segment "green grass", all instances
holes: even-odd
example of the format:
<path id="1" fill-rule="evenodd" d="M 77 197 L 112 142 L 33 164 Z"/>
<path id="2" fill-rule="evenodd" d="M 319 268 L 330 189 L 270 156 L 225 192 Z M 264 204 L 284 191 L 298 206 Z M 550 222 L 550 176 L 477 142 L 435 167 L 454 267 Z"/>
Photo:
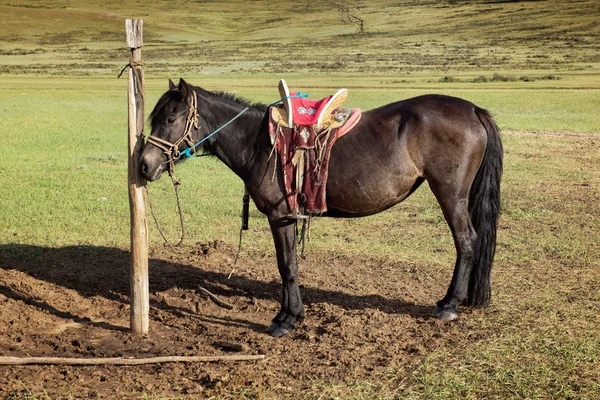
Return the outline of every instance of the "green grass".
<path id="1" fill-rule="evenodd" d="M 315 74 L 385 74 L 403 79 L 424 73 L 443 76 L 470 73 L 472 78 L 496 73 L 538 76 L 560 72 L 598 72 L 600 61 L 597 44 L 600 32 L 596 19 L 600 8 L 595 0 L 565 2 L 557 0 L 528 2 L 514 1 L 491 3 L 478 1 L 400 2 L 390 0 L 301 3 L 292 3 L 281 0 L 192 2 L 174 1 L 167 6 L 159 1 L 138 3 L 112 1 L 102 2 L 65 0 L 53 1 L 12 0 L 0 3 L 0 21 L 5 33 L 0 40 L 0 74 L 42 74 L 85 75 L 111 74 L 120 69 L 127 54 L 124 41 L 124 18 L 140 18 L 144 20 L 144 47 L 147 71 L 154 73 L 215 74 L 236 72 L 246 74 L 286 74 L 296 72 Z M 359 31 L 356 17 L 364 21 L 364 33 Z M 340 11 L 341 4 L 347 12 Z"/>
<path id="2" fill-rule="evenodd" d="M 126 185 L 126 80 L 60 78 L 45 80 L 41 86 L 38 78 L 1 78 L 3 88 L 0 92 L 0 108 L 7 116 L 0 122 L 4 140 L 0 152 L 1 194 L 4 215 L 0 232 L 3 241 L 52 245 L 100 243 L 110 245 L 126 243 L 128 235 L 128 210 Z M 533 91 L 505 89 L 493 91 L 463 89 L 438 91 L 463 97 L 490 109 L 496 116 L 500 127 L 508 129 L 593 132 L 600 132 L 600 122 L 594 117 L 600 98 L 596 91 L 562 90 Z M 183 180 L 182 194 L 189 235 L 201 241 L 223 236 L 231 240 L 236 236 L 242 183 L 213 158 L 186 161 L 176 172 Z M 403 98 L 429 92 L 429 89 L 386 89 L 357 88 L 350 91 L 349 104 L 367 109 Z M 277 96 L 274 87 L 255 87 L 252 80 L 223 79 L 219 82 L 212 80 L 210 88 L 219 89 L 241 87 L 237 94 L 259 101 L 270 102 Z M 173 222 L 174 200 L 169 181 L 165 179 L 150 185 L 157 212 L 161 220 Z M 415 208 L 425 200 L 432 211 L 432 217 L 424 216 L 427 223 L 432 220 L 443 225 L 434 200 L 423 190 L 416 195 L 417 199 L 399 206 L 402 213 Z M 560 160 L 552 160 L 548 155 L 542 165 L 535 159 L 528 159 L 519 167 L 530 172 L 544 174 L 563 168 Z M 166 80 L 149 80 L 147 84 L 148 114 L 151 107 L 166 86 Z M 514 218 L 537 218 L 542 210 L 515 209 Z M 386 221 L 388 217 L 372 217 L 367 224 L 374 226 Z M 325 95 L 330 89 L 308 89 L 313 97 Z M 254 211 L 252 224 L 263 229 L 267 228 Z M 335 223 L 346 230 L 358 221 L 340 221 Z M 571 173 L 566 179 L 586 175 L 585 170 Z M 509 137 L 509 141 L 530 141 L 534 139 Z M 360 248 L 366 239 L 357 239 L 355 247 Z M 305 80 L 290 80 L 300 88 Z M 382 247 L 382 252 L 387 251 L 391 243 Z M 506 164 L 511 168 L 509 152 Z M 331 246 L 326 239 L 323 246 Z M 565 113 L 561 107 L 572 110 Z"/>

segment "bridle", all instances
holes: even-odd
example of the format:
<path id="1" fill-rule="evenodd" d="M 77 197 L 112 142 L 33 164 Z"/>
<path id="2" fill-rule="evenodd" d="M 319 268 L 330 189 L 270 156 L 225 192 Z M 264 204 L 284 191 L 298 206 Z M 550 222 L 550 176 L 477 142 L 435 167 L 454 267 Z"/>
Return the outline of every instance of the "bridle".
<path id="1" fill-rule="evenodd" d="M 193 129 L 199 130 L 199 119 L 197 107 L 197 95 L 195 91 L 193 91 L 193 96 L 191 96 L 191 102 L 186 120 L 186 123 L 183 135 L 173 143 L 158 137 L 151 135 L 147 137 L 147 142 L 161 149 L 166 157 L 169 165 L 169 174 L 172 176 L 174 168 L 174 162 L 181 157 L 183 152 L 179 152 L 179 145 L 184 141 L 189 147 L 185 152 L 186 157 L 192 155 L 188 152 L 192 149 L 194 153 L 196 148 L 192 134 Z"/>
<path id="2" fill-rule="evenodd" d="M 237 119 L 243 114 L 251 108 L 247 106 L 235 116 L 202 139 L 195 143 L 191 133 L 194 127 L 198 133 L 199 127 L 199 117 L 197 107 L 197 94 L 194 90 L 194 95 L 192 96 L 191 103 L 186 120 L 186 124 L 183 135 L 173 143 L 163 139 L 151 135 L 147 137 L 147 142 L 163 150 L 163 154 L 166 155 L 169 166 L 169 175 L 173 178 L 174 164 L 175 161 L 183 156 L 187 158 L 195 158 L 196 148 Z M 184 141 L 188 146 L 188 148 L 180 152 L 179 145 Z"/>
<path id="3" fill-rule="evenodd" d="M 194 128 L 199 133 L 199 116 L 197 106 L 197 94 L 194 90 L 187 116 L 185 128 L 182 136 L 173 143 L 158 137 L 150 135 L 147 138 L 147 142 L 161 149 L 166 157 L 169 167 L 169 173 L 175 190 L 181 226 L 181 238 L 177 246 L 181 244 L 185 236 L 185 230 L 179 194 L 179 188 L 181 181 L 177 180 L 174 175 L 174 162 L 182 157 L 191 158 L 196 157 L 196 148 L 237 119 L 243 114 L 251 108 L 247 106 L 227 122 L 207 135 L 202 139 L 195 143 L 192 134 Z M 235 267 L 241 247 L 241 231 L 247 229 L 247 205 L 249 201 L 249 196 L 246 190 L 243 201 L 244 205 L 245 215 L 240 233 L 240 240 L 238 250 L 234 264 Z M 148 200 L 153 218 L 163 239 L 165 244 L 169 244 L 154 213 L 148 191 Z M 179 145 L 184 142 L 187 144 L 188 148 L 179 152 Z"/>

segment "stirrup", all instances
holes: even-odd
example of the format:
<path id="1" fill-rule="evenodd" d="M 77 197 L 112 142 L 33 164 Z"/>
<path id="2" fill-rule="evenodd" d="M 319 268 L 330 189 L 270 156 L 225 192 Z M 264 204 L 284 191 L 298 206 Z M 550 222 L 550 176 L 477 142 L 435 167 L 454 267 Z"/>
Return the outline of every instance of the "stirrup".
<path id="1" fill-rule="evenodd" d="M 309 219 L 309 216 L 301 213 L 296 209 L 293 209 L 291 213 L 287 215 L 287 218 L 291 219 L 300 220 L 305 220 Z"/>

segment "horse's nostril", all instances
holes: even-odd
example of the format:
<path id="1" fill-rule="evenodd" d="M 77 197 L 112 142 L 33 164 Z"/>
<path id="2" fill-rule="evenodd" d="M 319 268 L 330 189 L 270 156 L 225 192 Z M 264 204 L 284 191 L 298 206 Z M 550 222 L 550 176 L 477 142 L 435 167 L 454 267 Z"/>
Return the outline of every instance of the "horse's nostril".
<path id="1" fill-rule="evenodd" d="M 146 175 L 148 171 L 148 167 L 147 163 L 143 162 L 141 164 L 141 173 L 144 175 Z"/>

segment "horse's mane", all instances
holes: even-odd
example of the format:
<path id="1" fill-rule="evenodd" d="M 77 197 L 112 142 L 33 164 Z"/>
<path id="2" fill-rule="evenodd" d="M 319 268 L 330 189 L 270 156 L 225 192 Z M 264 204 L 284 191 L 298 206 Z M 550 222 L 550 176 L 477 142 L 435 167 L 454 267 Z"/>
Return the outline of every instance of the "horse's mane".
<path id="1" fill-rule="evenodd" d="M 246 99 L 242 97 L 237 96 L 229 92 L 221 91 L 213 92 L 203 91 L 210 95 L 230 104 L 236 104 L 241 105 L 245 107 L 255 108 L 262 112 L 266 112 L 268 107 L 269 106 L 265 104 L 260 102 L 253 102 L 253 103 Z"/>
<path id="2" fill-rule="evenodd" d="M 262 113 L 266 112 L 268 107 L 266 104 L 259 102 L 252 103 L 248 100 L 228 92 L 222 91 L 211 92 L 196 86 L 192 86 L 195 91 L 199 94 L 207 97 L 211 97 L 232 105 L 240 105 L 242 106 L 256 109 Z M 153 127 L 156 122 L 159 112 L 163 109 L 172 101 L 181 101 L 181 94 L 176 90 L 169 90 L 163 94 L 150 114 L 148 119 Z"/>

